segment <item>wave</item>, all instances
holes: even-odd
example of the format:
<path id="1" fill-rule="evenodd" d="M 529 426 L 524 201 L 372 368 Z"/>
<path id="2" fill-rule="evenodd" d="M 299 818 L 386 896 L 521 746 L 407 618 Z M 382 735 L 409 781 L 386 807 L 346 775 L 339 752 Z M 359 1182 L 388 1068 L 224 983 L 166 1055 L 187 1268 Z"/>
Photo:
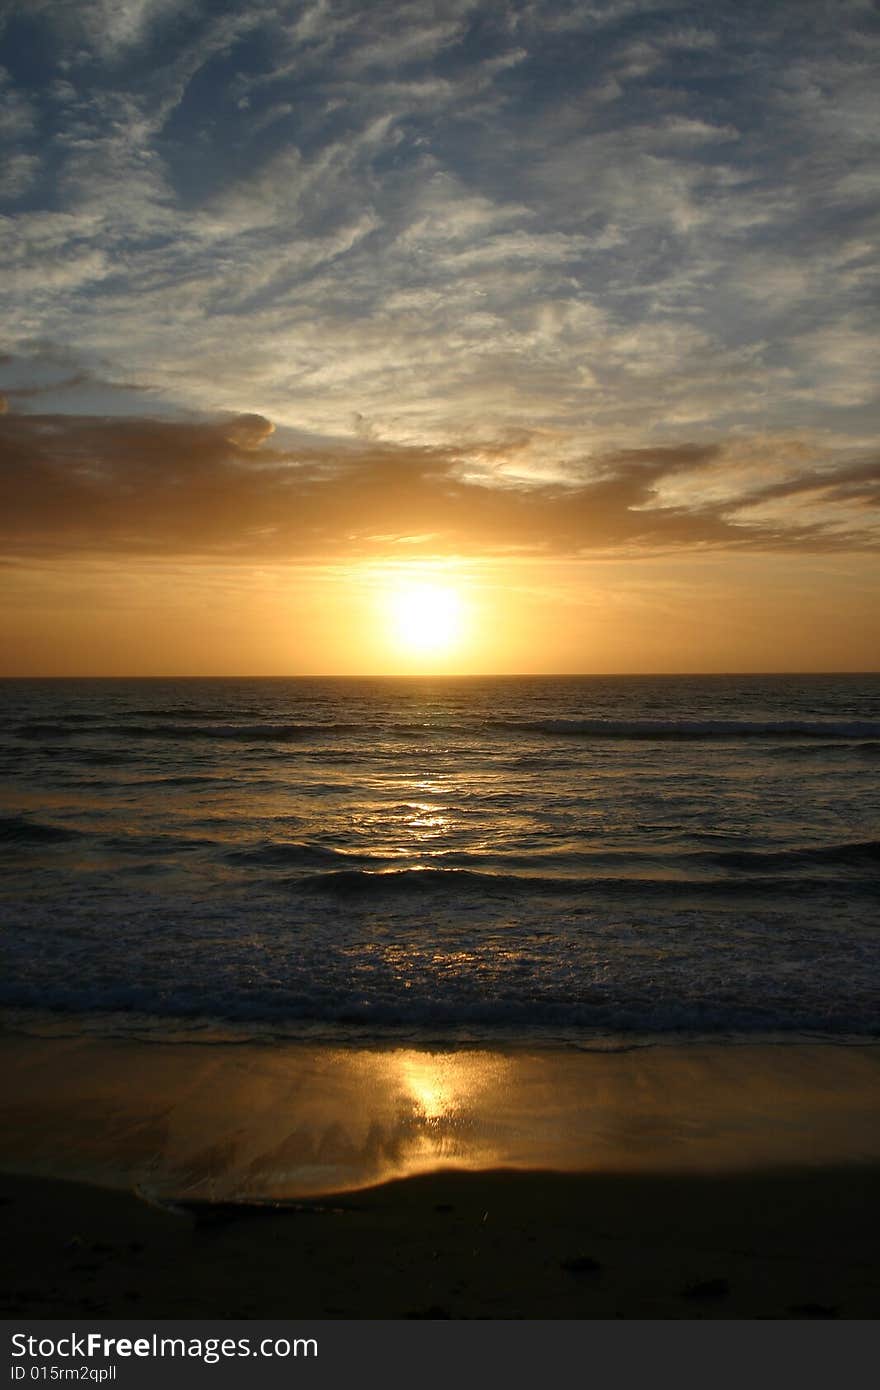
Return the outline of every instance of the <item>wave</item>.
<path id="1" fill-rule="evenodd" d="M 869 840 L 835 844 L 771 849 L 690 850 L 671 847 L 665 852 L 658 845 L 647 842 L 643 847 L 545 850 L 533 853 L 523 852 L 450 850 L 429 867 L 442 872 L 475 869 L 486 877 L 515 876 L 511 871 L 537 870 L 542 882 L 552 883 L 566 880 L 547 874 L 546 870 L 594 870 L 606 866 L 625 871 L 640 865 L 665 866 L 672 872 L 687 872 L 695 867 L 702 870 L 709 866 L 731 869 L 755 869 L 759 870 L 808 868 L 812 865 L 865 866 L 880 865 L 880 841 Z M 627 874 L 628 880 L 641 883 L 646 879 Z M 377 855 L 372 861 L 377 868 L 383 861 Z M 700 880 L 688 879 L 688 883 L 699 885 Z M 369 856 L 352 856 L 363 861 Z M 395 867 L 401 871 L 399 859 Z M 582 877 L 570 881 L 583 882 Z"/>
<path id="2" fill-rule="evenodd" d="M 211 724 L 207 725 L 185 724 L 160 724 L 152 725 L 130 724 L 106 726 L 99 732 L 130 738 L 187 740 L 192 739 L 216 740 L 221 739 L 246 742 L 262 741 L 293 742 L 356 729 L 356 725 L 331 723 L 324 725 L 293 723 L 274 724 L 259 723 L 255 724 Z"/>
<path id="3" fill-rule="evenodd" d="M 628 741 L 672 741 L 747 740 L 780 741 L 784 744 L 820 742 L 823 747 L 842 746 L 850 750 L 854 742 L 867 751 L 877 748 L 880 737 L 880 721 L 803 720 L 789 719 L 763 721 L 711 719 L 635 719 L 581 718 L 440 720 L 406 721 L 375 719 L 318 722 L 286 721 L 215 722 L 208 711 L 180 710 L 168 721 L 166 711 L 144 714 L 146 718 L 85 724 L 66 718 L 56 721 L 26 721 L 16 726 L 15 731 L 23 739 L 119 737 L 124 739 L 265 741 L 280 742 L 333 739 L 338 735 L 361 734 L 385 739 L 484 738 L 504 734 Z"/>
<path id="4" fill-rule="evenodd" d="M 227 852 L 224 857 L 228 863 L 257 866 L 306 867 L 327 865 L 375 863 L 382 862 L 380 857 L 332 848 L 318 844 L 302 842 L 267 842 L 262 844 L 234 849 Z"/>
<path id="5" fill-rule="evenodd" d="M 351 865 L 382 879 L 401 874 L 419 875 L 419 887 L 444 881 L 451 876 L 473 874 L 490 886 L 508 880 L 515 884 L 584 883 L 581 871 L 613 867 L 620 877 L 639 884 L 651 880 L 625 873 L 629 867 L 665 865 L 672 873 L 713 866 L 729 869 L 798 869 L 816 865 L 863 866 L 880 865 L 880 841 L 873 840 L 773 849 L 692 850 L 671 848 L 666 852 L 650 844 L 637 848 L 614 848 L 541 850 L 531 853 L 521 850 L 445 850 L 431 856 L 431 863 L 403 864 L 401 855 L 328 846 L 313 842 L 267 840 L 257 844 L 233 847 L 224 857 L 229 861 L 243 864 L 292 866 Z M 699 885 L 700 880 L 678 878 L 673 881 Z M 604 878 L 595 881 L 615 881 Z"/>
<path id="6" fill-rule="evenodd" d="M 724 851 L 704 856 L 720 866 L 741 869 L 797 868 L 813 865 L 867 866 L 880 864 L 880 842 L 871 840 L 830 845 L 803 847 L 780 850 L 740 850 Z"/>
<path id="7" fill-rule="evenodd" d="M 662 720 L 547 719 L 543 720 L 489 720 L 490 727 L 515 732 L 630 740 L 787 739 L 832 739 L 843 740 L 880 738 L 880 722 L 872 721 L 855 722 L 782 720 L 776 721 L 710 720 Z"/>
<path id="8" fill-rule="evenodd" d="M 218 708 L 214 706 L 194 707 L 181 706 L 130 708 L 125 713 L 130 717 L 136 719 L 151 719 L 171 721 L 200 720 L 206 722 L 215 721 L 218 717 Z M 244 709 L 240 707 L 233 712 L 240 716 L 252 716 L 259 720 L 260 708 Z"/>
<path id="9" fill-rule="evenodd" d="M 364 896 L 410 893 L 466 891 L 481 893 L 504 890 L 514 884 L 526 886 L 529 880 L 462 869 L 425 868 L 399 869 L 365 869 L 347 868 L 315 873 L 288 880 L 288 886 L 310 892 L 337 894 L 344 896 Z"/>
<path id="10" fill-rule="evenodd" d="M 66 720 L 60 721 L 27 721 L 16 726 L 15 731 L 20 737 L 31 739 L 58 738 L 70 737 L 83 731 L 79 724 Z"/>
<path id="11" fill-rule="evenodd" d="M 286 886 L 300 892 L 355 898 L 385 899 L 413 895 L 433 895 L 451 900 L 463 897 L 486 900 L 501 897 L 515 901 L 523 897 L 568 898 L 634 897 L 639 899 L 660 898 L 694 901 L 705 897 L 731 899 L 778 894 L 791 895 L 792 879 L 758 874 L 738 878 L 628 877 L 613 876 L 573 877 L 483 872 L 461 868 L 413 867 L 404 869 L 334 869 L 298 875 L 286 880 Z M 809 874 L 798 881 L 812 891 L 840 888 L 839 879 Z M 876 892 L 876 878 L 863 882 L 847 881 L 849 892 L 862 887 L 868 892 Z"/>
<path id="12" fill-rule="evenodd" d="M 105 848 L 122 852 L 137 854 L 172 851 L 177 854 L 217 848 L 217 841 L 209 838 L 168 834 L 143 834 L 133 833 L 105 837 L 102 842 Z"/>
<path id="13" fill-rule="evenodd" d="M 21 737 L 39 739 L 51 737 L 108 736 L 132 739 L 225 739 L 243 741 L 292 741 L 360 730 L 361 726 L 349 723 L 304 724 L 300 723 L 208 724 L 184 724 L 102 723 L 89 728 L 69 727 L 63 723 L 33 723 L 18 725 L 17 732 Z"/>
<path id="14" fill-rule="evenodd" d="M 756 999 L 613 994 L 598 991 L 591 997 L 570 999 L 555 993 L 510 995 L 389 992 L 367 997 L 363 992 L 338 986 L 321 994 L 281 988 L 261 996 L 223 988 L 221 981 L 167 994 L 150 985 L 128 986 L 121 983 L 56 979 L 38 988 L 26 983 L 0 982 L 0 1005 L 18 1014 L 10 1021 L 15 1029 L 29 1031 L 28 1013 L 35 1016 L 37 1028 L 50 1010 L 52 1031 L 57 1035 L 59 1013 L 91 1020 L 104 1015 L 104 1033 L 126 1035 L 137 1031 L 140 1041 L 168 1042 L 168 1022 L 188 1020 L 216 1032 L 224 1024 L 249 1024 L 317 1039 L 323 1026 L 332 1038 L 365 1039 L 376 1029 L 395 1034 L 404 1029 L 424 1044 L 427 1029 L 439 1029 L 439 1037 L 473 1029 L 489 1040 L 510 1030 L 517 1042 L 551 1041 L 587 1049 L 609 1035 L 624 1046 L 696 1035 L 730 1044 L 752 1035 L 807 1042 L 817 1039 L 868 1043 L 880 1039 L 880 1028 L 869 1000 L 830 1001 L 823 997 Z"/>
<path id="15" fill-rule="evenodd" d="M 43 844 L 67 842 L 79 837 L 81 832 L 61 826 L 30 820 L 22 816 L 0 816 L 0 844 Z"/>
<path id="16" fill-rule="evenodd" d="M 472 724 L 292 723 L 256 723 L 252 724 L 148 723 L 97 724 L 87 728 L 45 723 L 18 724 L 19 739 L 65 739 L 64 756 L 71 756 L 70 739 L 122 738 L 129 741 L 194 742 L 226 741 L 253 744 L 319 744 L 347 735 L 373 738 L 373 758 L 395 758 L 399 754 L 375 745 L 375 739 L 432 738 L 488 739 L 503 734 L 538 735 L 545 738 L 588 739 L 613 742 L 668 742 L 759 741 L 778 745 L 772 752 L 860 752 L 867 756 L 880 754 L 880 723 L 865 720 L 858 723 L 807 723 L 801 720 L 775 720 L 765 723 L 743 720 L 672 720 L 546 719 L 538 720 L 487 720 Z M 114 763 L 122 754 L 93 748 L 75 752 L 76 759 Z M 546 755 L 523 755 L 517 766 L 541 766 Z M 545 764 L 549 769 L 561 766 L 554 760 Z M 339 755 L 349 757 L 348 749 Z"/>
<path id="17" fill-rule="evenodd" d="M 154 777 L 138 777 L 129 781 L 126 785 L 130 787 L 145 788 L 162 788 L 218 785 L 223 780 L 215 773 L 195 773 L 174 775 L 167 774 Z M 260 784 L 262 789 L 266 788 L 267 783 L 264 779 Z M 95 782 L 94 785 L 106 785 L 102 782 Z"/>
<path id="18" fill-rule="evenodd" d="M 807 756 L 826 757 L 830 754 L 841 753 L 850 758 L 854 755 L 860 755 L 869 758 L 880 756 L 880 738 L 857 741 L 853 740 L 848 741 L 820 740 L 809 743 L 798 741 L 787 744 L 783 743 L 768 748 L 765 753 L 772 757 L 784 757 L 801 758 Z"/>
<path id="19" fill-rule="evenodd" d="M 71 763 L 82 764 L 99 767 L 103 766 L 112 767 L 132 765 L 137 764 L 140 760 L 138 755 L 119 748 L 109 749 L 86 748 L 77 749 L 75 753 L 64 750 L 63 756 L 69 758 Z M 47 749 L 40 750 L 45 754 Z"/>

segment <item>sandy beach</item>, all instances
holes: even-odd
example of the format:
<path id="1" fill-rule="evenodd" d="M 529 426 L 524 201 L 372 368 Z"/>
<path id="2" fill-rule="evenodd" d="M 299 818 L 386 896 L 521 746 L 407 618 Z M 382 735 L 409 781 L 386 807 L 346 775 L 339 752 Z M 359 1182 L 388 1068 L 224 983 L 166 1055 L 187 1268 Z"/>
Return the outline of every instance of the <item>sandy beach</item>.
<path id="1" fill-rule="evenodd" d="M 240 1046 L 156 1045 L 67 1037 L 4 1039 L 0 1204 L 4 1250 L 3 1315 L 187 1317 L 774 1318 L 875 1317 L 880 1309 L 877 1214 L 880 1209 L 880 1138 L 876 1116 L 877 1048 L 818 1046 L 669 1046 L 605 1053 Z"/>
<path id="2" fill-rule="evenodd" d="M 873 1318 L 880 1312 L 877 1272 L 877 1219 L 880 1172 L 869 1169 L 678 1177 L 497 1171 L 481 1173 L 443 1172 L 283 1208 L 219 1205 L 170 1213 L 121 1192 L 43 1179 L 0 1178 L 4 1252 L 3 1316 L 63 1317 L 495 1318 Z"/>

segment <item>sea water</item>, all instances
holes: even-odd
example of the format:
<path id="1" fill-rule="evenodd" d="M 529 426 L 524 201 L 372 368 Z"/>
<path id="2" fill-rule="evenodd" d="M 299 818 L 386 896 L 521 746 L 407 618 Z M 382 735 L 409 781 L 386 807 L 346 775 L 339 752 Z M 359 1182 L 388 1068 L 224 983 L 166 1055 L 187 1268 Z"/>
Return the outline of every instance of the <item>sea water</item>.
<path id="1" fill-rule="evenodd" d="M 809 676 L 331 679 L 15 680 L 0 682 L 0 998 L 7 1027 L 67 1026 L 155 1038 L 292 1037 L 429 1042 L 517 1040 L 596 1046 L 696 1035 L 734 1041 L 762 1036 L 862 1039 L 877 1034 L 880 863 L 880 675 Z"/>

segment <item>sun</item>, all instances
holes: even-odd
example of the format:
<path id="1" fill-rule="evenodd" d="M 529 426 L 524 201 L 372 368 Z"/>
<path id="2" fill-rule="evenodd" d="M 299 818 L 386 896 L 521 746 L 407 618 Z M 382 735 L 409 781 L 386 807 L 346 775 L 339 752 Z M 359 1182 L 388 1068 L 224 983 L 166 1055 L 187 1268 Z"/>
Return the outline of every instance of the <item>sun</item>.
<path id="1" fill-rule="evenodd" d="M 463 603 L 459 591 L 450 584 L 406 581 L 398 583 L 388 596 L 388 608 L 392 632 L 396 645 L 412 654 L 441 656 L 454 650 L 461 640 L 463 624 Z"/>

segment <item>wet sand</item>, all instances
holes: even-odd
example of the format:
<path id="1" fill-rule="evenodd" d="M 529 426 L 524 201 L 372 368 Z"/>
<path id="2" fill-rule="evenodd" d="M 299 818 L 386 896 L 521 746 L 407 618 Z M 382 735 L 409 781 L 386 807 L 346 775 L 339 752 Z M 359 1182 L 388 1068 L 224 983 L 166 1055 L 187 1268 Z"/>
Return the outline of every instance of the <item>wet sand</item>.
<path id="1" fill-rule="evenodd" d="M 880 1210 L 880 1131 L 876 1102 L 880 1049 L 837 1046 L 668 1046 L 613 1053 L 387 1049 L 112 1042 L 81 1037 L 9 1038 L 0 1041 L 0 1200 L 4 1261 L 2 1316 L 181 1316 L 582 1318 L 875 1317 L 880 1309 L 877 1214 Z"/>
<path id="2" fill-rule="evenodd" d="M 0 1037 L 0 1170 L 81 1180 L 115 1187 L 143 1187 L 153 1197 L 225 1200 L 301 1197 L 358 1188 L 450 1167 L 480 1171 L 499 1168 L 616 1173 L 720 1172 L 880 1162 L 880 1047 L 813 1045 L 667 1045 L 612 1052 L 470 1048 L 435 1050 L 398 1047 L 348 1049 L 294 1044 L 141 1042 L 76 1037 Z"/>

